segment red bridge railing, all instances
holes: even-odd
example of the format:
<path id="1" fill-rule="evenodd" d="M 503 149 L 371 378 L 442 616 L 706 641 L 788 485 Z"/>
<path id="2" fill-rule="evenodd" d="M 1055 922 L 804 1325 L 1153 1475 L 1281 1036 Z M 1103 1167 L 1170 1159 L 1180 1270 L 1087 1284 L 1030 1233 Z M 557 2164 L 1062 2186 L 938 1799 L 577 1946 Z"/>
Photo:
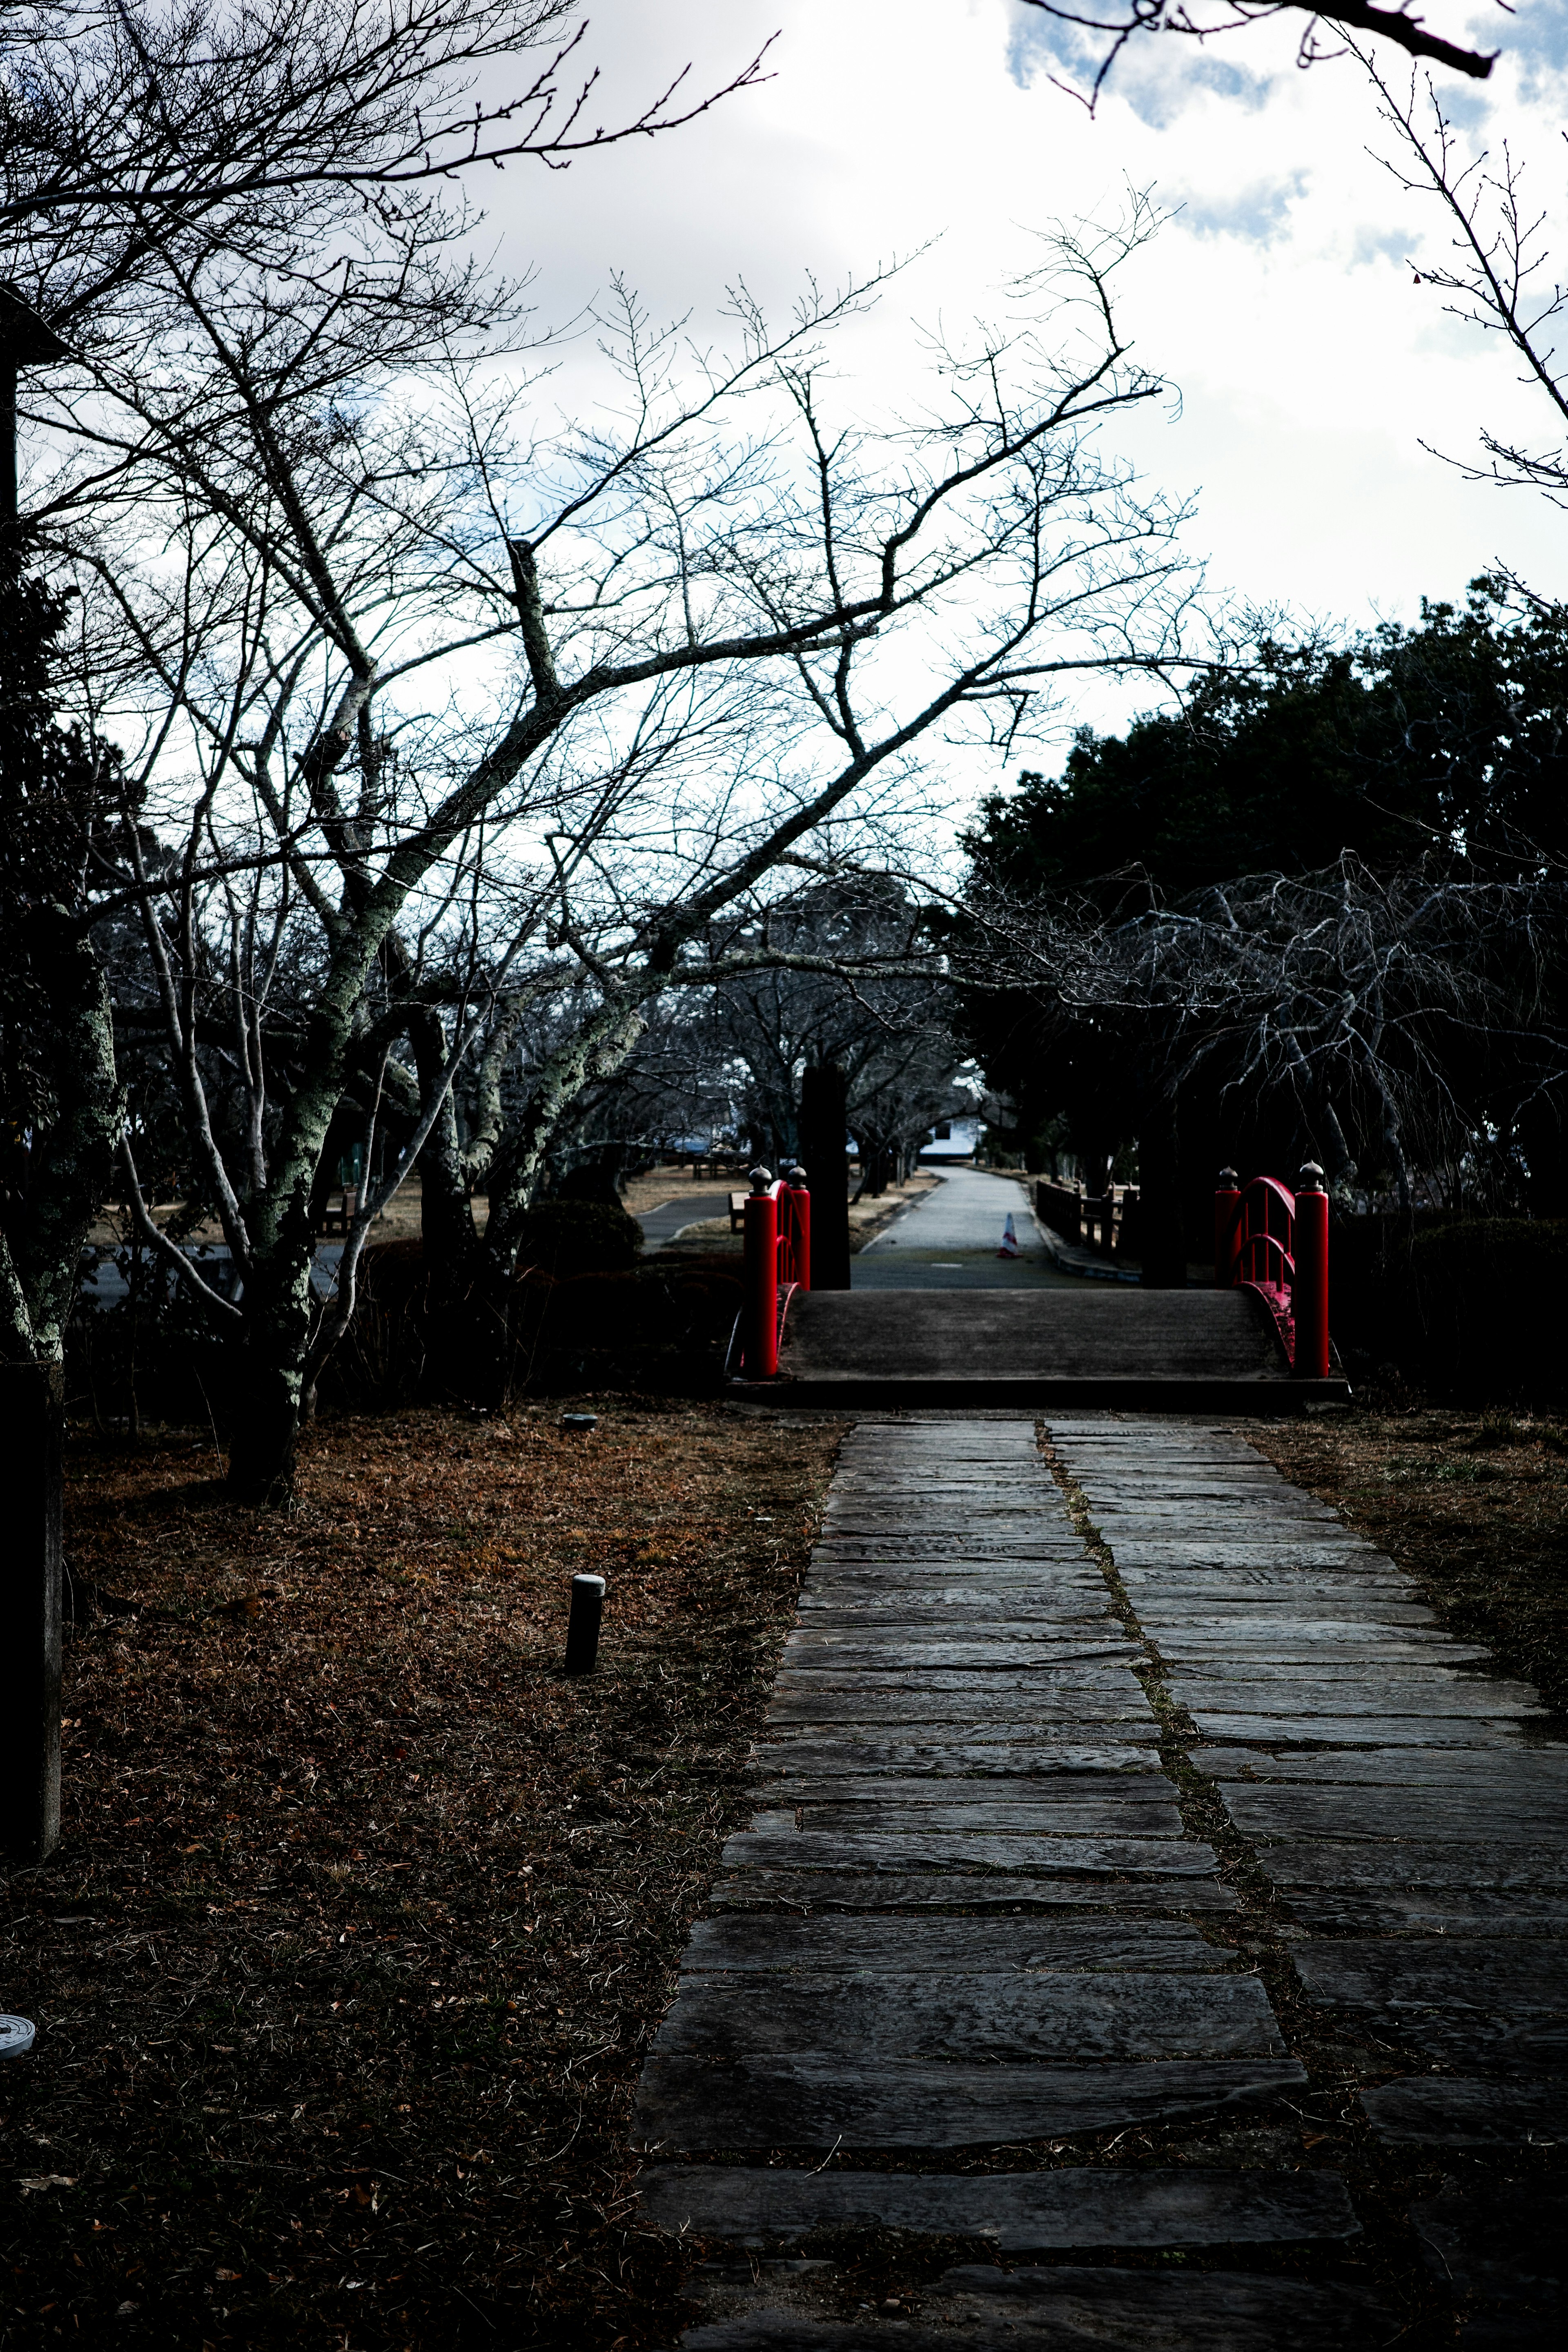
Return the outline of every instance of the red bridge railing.
<path id="1" fill-rule="evenodd" d="M 779 1339 L 791 1292 L 810 1287 L 810 1201 L 802 1169 L 796 1167 L 776 1181 L 765 1167 L 750 1171 L 751 1190 L 744 1209 L 744 1297 L 741 1370 L 747 1380 L 773 1379 L 778 1373 Z"/>
<path id="2" fill-rule="evenodd" d="M 1260 1176 L 1242 1186 L 1234 1170 L 1222 1169 L 1215 1198 L 1215 1255 L 1217 1286 L 1253 1287 L 1264 1299 L 1284 1336 L 1295 1376 L 1321 1380 L 1330 1376 L 1330 1350 L 1328 1307 L 1328 1201 L 1321 1167 L 1311 1161 L 1302 1167 L 1294 1193 L 1273 1178 Z"/>

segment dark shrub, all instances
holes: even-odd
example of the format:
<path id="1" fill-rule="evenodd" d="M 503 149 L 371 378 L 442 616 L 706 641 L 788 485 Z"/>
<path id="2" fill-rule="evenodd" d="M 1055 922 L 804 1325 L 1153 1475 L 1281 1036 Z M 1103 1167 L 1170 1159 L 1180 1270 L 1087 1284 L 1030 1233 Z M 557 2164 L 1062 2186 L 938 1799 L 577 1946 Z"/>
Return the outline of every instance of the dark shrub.
<path id="1" fill-rule="evenodd" d="M 742 1295 L 738 1264 L 734 1259 L 656 1255 L 644 1265 L 558 1274 L 525 1260 L 505 1302 L 476 1297 L 438 1304 L 427 1291 L 422 1242 L 418 1238 L 370 1248 L 363 1260 L 360 1304 L 351 1330 L 326 1370 L 320 1401 L 327 1408 L 382 1409 L 422 1396 L 497 1405 L 506 1393 L 551 1393 L 600 1385 L 667 1393 L 707 1394 L 716 1388 Z"/>
<path id="2" fill-rule="evenodd" d="M 532 1265 L 558 1276 L 624 1271 L 635 1265 L 643 1238 L 640 1224 L 619 1204 L 607 1202 L 554 1199 L 530 1208 L 524 1222 L 518 1260 L 519 1269 Z"/>
<path id="3" fill-rule="evenodd" d="M 1568 1222 L 1491 1218 L 1457 1220 L 1416 1235 L 1410 1248 L 1404 1290 L 1409 1326 L 1400 1356 L 1406 1370 L 1425 1386 L 1465 1402 L 1548 1402 L 1568 1392 L 1560 1341 L 1568 1307 Z"/>

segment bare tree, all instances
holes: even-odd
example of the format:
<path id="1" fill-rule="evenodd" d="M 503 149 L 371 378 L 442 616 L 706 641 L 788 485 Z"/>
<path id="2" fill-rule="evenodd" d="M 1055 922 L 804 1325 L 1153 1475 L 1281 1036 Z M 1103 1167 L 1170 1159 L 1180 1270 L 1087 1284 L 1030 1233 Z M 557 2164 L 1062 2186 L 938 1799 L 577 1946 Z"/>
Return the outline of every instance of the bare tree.
<path id="1" fill-rule="evenodd" d="M 312 1363 L 352 1304 L 352 1270 L 380 1199 L 368 1200 L 325 1331 L 311 1290 L 319 1186 L 344 1097 L 402 1103 L 411 1150 L 439 1136 L 465 1056 L 494 1076 L 455 1170 L 454 1213 L 483 1184 L 491 1202 L 485 1252 L 504 1270 L 558 1126 L 585 1087 L 619 1068 L 660 999 L 762 968 L 779 951 L 723 936 L 789 857 L 819 853 L 918 784 L 913 749 L 935 729 L 1007 748 L 1048 718 L 1062 683 L 1094 670 L 1158 669 L 1176 661 L 1192 588 L 1168 502 L 1141 497 L 1096 434 L 1159 388 L 1128 356 L 1110 300 L 1113 268 L 1154 226 L 1145 205 L 1117 230 L 1062 239 L 1050 268 L 1010 290 L 1009 316 L 963 347 L 936 347 L 929 405 L 877 429 L 839 424 L 820 363 L 824 336 L 869 298 L 810 296 L 779 333 L 737 292 L 731 359 L 689 352 L 677 332 L 653 333 L 629 297 L 601 324 L 624 389 L 623 413 L 538 439 L 527 401 L 465 362 L 489 289 L 452 268 L 432 219 L 378 225 L 350 272 L 337 242 L 291 256 L 287 288 L 221 247 L 170 258 L 158 297 L 139 282 L 53 411 L 63 467 L 45 511 L 83 583 L 82 692 L 126 742 L 127 825 L 99 874 L 103 911 L 142 910 L 150 981 L 183 1095 L 190 1153 L 244 1277 L 241 1304 L 208 1303 L 234 1328 L 246 1382 L 231 1475 L 242 1493 L 285 1492 Z M 573 987 L 581 1013 L 508 1113 L 498 1082 L 528 1007 Z M 204 1024 L 223 1018 L 247 1103 L 237 1142 L 218 1133 L 202 1059 Z M 287 1036 L 286 1084 L 268 1068 L 268 977 L 286 950 L 310 999 L 275 1012 Z M 134 814 L 178 854 L 154 873 Z"/>
<path id="2" fill-rule="evenodd" d="M 800 1080 L 807 1066 L 832 1065 L 845 1072 L 847 1128 L 860 1149 L 863 1188 L 878 1191 L 938 1119 L 972 1108 L 971 1097 L 955 1089 L 954 1074 L 965 1057 L 954 1036 L 945 961 L 925 906 L 890 876 L 872 874 L 817 881 L 768 910 L 749 926 L 754 940 L 779 950 L 780 961 L 765 971 L 712 993 L 695 1029 L 707 1063 L 724 1065 L 737 1075 L 740 1110 L 759 1157 L 779 1163 L 800 1157 Z"/>
<path id="3" fill-rule="evenodd" d="M 1326 23 L 1391 43 L 1415 58 L 1430 59 L 1473 79 L 1488 79 L 1498 53 L 1472 50 L 1427 30 L 1424 18 L 1406 6 L 1382 8 L 1359 0 L 1216 0 L 1207 8 L 1197 0 L 1123 0 L 1120 5 L 1096 5 L 1092 0 L 1023 0 L 1041 15 L 1094 37 L 1086 43 L 1088 95 L 1072 83 L 1057 83 L 1085 101 L 1092 113 L 1112 70 L 1132 43 L 1146 34 L 1178 35 L 1203 43 L 1273 18 L 1307 19 L 1301 32 L 1297 61 L 1303 68 L 1343 53 L 1353 44 L 1328 46 L 1319 28 Z"/>
<path id="4" fill-rule="evenodd" d="M 1212 887 L 1173 907 L 1144 885 L 1142 909 L 1121 920 L 1086 901 L 1054 900 L 1024 910 L 992 894 L 977 898 L 986 959 L 1030 989 L 1049 1028 L 1091 1034 L 1098 1055 L 1118 1066 L 1139 1134 L 1152 1241 L 1186 1279 L 1173 1142 L 1176 1108 L 1191 1088 L 1207 1087 L 1238 1130 L 1270 1120 L 1325 1167 L 1331 1189 L 1345 1195 L 1357 1180 L 1384 1178 L 1408 1208 L 1416 1171 L 1451 1171 L 1447 1190 L 1504 1197 L 1517 1181 L 1511 1138 L 1523 1112 L 1568 1076 L 1568 1027 L 1562 1016 L 1560 976 L 1568 913 L 1568 876 L 1550 864 L 1490 871 L 1453 854 L 1380 876 L 1347 854 L 1333 868 L 1303 876 L 1261 875 Z"/>
<path id="5" fill-rule="evenodd" d="M 1500 340 L 1520 368 L 1520 380 L 1543 398 L 1555 436 L 1568 431 L 1568 373 L 1556 354 L 1555 332 L 1568 305 L 1568 286 L 1553 276 L 1544 214 L 1536 210 L 1525 193 L 1525 167 L 1505 141 L 1499 155 L 1486 149 L 1466 159 L 1465 144 L 1429 81 L 1422 84 L 1414 74 L 1405 93 L 1396 93 L 1368 56 L 1360 58 L 1377 92 L 1381 118 L 1397 140 L 1396 157 L 1382 159 L 1402 189 L 1435 201 L 1448 230 L 1452 262 L 1414 269 L 1416 280 L 1448 297 L 1448 313 Z M 1568 500 L 1568 450 L 1561 438 L 1534 450 L 1483 429 L 1481 463 L 1452 459 L 1471 480 L 1538 489 L 1559 505 Z"/>
<path id="6" fill-rule="evenodd" d="M 63 547 L 107 581 L 115 530 L 157 472 L 163 521 L 186 494 L 170 488 L 178 390 L 169 366 L 169 305 L 185 303 L 189 331 L 214 352 L 235 327 L 235 289 L 247 269 L 269 287 L 244 331 L 265 341 L 294 291 L 331 247 L 342 277 L 338 318 L 318 320 L 334 348 L 322 369 L 289 383 L 294 413 L 343 387 L 344 320 L 354 319 L 361 365 L 395 366 L 465 323 L 461 271 L 420 269 L 465 224 L 453 187 L 466 166 L 532 157 L 559 168 L 597 147 L 671 129 L 758 77 L 759 59 L 706 97 L 688 94 L 684 75 L 625 123 L 597 128 L 588 113 L 596 76 L 580 64 L 584 31 L 572 0 L 414 0 L 388 13 L 358 0 L 281 0 L 274 8 L 115 0 L 108 5 L 26 5 L 7 11 L 0 35 L 0 287 L 7 345 L 37 338 L 22 296 L 53 314 L 77 364 L 65 373 L 92 412 L 48 399 L 24 422 L 63 428 L 87 459 L 67 488 L 55 472 L 47 529 L 4 527 L 0 584 L 28 756 L 13 763 L 4 890 L 33 979 L 11 999 L 28 1007 L 28 1054 L 6 1055 L 5 1114 L 14 1140 L 0 1226 L 0 1350 L 10 1360 L 57 1361 L 83 1233 L 105 1186 L 121 1104 L 104 973 L 86 899 L 106 815 L 98 780 L 115 765 L 92 714 L 122 680 L 169 659 L 202 663 L 221 623 L 249 598 L 250 656 L 278 614 L 259 542 L 218 582 L 214 548 L 197 550 L 196 504 L 254 506 L 225 449 L 211 368 L 183 439 L 208 457 L 162 583 L 173 613 L 194 592 L 190 627 L 139 605 L 126 653 L 86 662 L 92 681 L 69 742 L 47 719 L 47 670 L 63 620 L 49 567 Z M 252 349 L 226 388 L 231 415 L 267 377 L 267 357 Z M 349 432 L 342 408 L 312 425 L 319 440 Z M 76 529 L 76 516 L 96 499 L 103 505 L 93 533 Z M 27 1056 L 51 1076 L 41 1092 L 23 1069 Z M 269 497 L 287 500 L 285 476 L 266 477 Z M 240 680 L 235 723 L 255 715 Z"/>
<path id="7" fill-rule="evenodd" d="M 690 92 L 687 68 L 632 118 L 607 129 L 589 113 L 599 74 L 581 61 L 588 30 L 577 0 L 413 0 L 390 12 L 360 0 L 275 0 L 266 8 L 207 0 L 112 0 L 112 5 L 41 5 L 7 10 L 0 40 L 0 229 L 36 290 L 47 276 L 54 289 L 68 255 L 82 301 L 139 269 L 144 256 L 186 229 L 250 220 L 350 191 L 391 215 L 472 166 L 532 159 L 560 169 L 583 153 L 678 127 L 761 77 L 760 55 L 713 92 Z"/>

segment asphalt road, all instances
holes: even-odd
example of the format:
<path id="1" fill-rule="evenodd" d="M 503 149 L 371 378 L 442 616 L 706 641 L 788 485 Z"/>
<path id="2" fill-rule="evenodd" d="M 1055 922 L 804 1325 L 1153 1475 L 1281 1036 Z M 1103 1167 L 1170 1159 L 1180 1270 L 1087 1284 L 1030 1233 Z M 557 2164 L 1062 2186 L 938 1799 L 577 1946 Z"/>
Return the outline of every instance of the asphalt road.
<path id="1" fill-rule="evenodd" d="M 851 1260 L 852 1289 L 939 1289 L 1082 1287 L 1081 1277 L 1061 1273 L 1051 1260 L 1030 1209 L 1026 1185 L 1019 1180 L 957 1166 L 940 1171 L 941 1184 L 897 1218 Z M 1021 1255 L 1010 1259 L 998 1256 L 1006 1219 L 1010 1212 Z"/>

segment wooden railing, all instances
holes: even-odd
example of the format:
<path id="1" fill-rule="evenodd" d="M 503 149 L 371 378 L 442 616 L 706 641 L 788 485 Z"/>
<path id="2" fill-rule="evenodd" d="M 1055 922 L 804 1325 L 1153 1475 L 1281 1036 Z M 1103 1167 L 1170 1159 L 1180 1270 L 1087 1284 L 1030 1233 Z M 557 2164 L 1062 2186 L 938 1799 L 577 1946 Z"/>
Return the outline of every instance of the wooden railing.
<path id="1" fill-rule="evenodd" d="M 802 1170 L 795 1167 L 777 1181 L 765 1167 L 750 1171 L 752 1189 L 744 1208 L 744 1297 L 741 1371 L 747 1381 L 777 1377 L 779 1339 L 790 1296 L 795 1288 L 810 1289 L 810 1198 Z"/>
<path id="2" fill-rule="evenodd" d="M 1322 1380 L 1330 1375 L 1328 1303 L 1328 1202 L 1321 1167 L 1311 1161 L 1302 1167 L 1294 1193 L 1272 1177 L 1259 1176 L 1242 1187 L 1234 1170 L 1222 1169 L 1215 1197 L 1215 1276 L 1218 1286 L 1250 1286 L 1261 1296 L 1281 1329 L 1296 1377 Z"/>
<path id="3" fill-rule="evenodd" d="M 1034 1186 L 1034 1210 L 1040 1222 L 1074 1245 L 1086 1246 L 1103 1257 L 1138 1255 L 1139 1187 L 1114 1185 L 1103 1195 L 1087 1194 L 1082 1183 L 1070 1184 L 1041 1179 Z"/>

